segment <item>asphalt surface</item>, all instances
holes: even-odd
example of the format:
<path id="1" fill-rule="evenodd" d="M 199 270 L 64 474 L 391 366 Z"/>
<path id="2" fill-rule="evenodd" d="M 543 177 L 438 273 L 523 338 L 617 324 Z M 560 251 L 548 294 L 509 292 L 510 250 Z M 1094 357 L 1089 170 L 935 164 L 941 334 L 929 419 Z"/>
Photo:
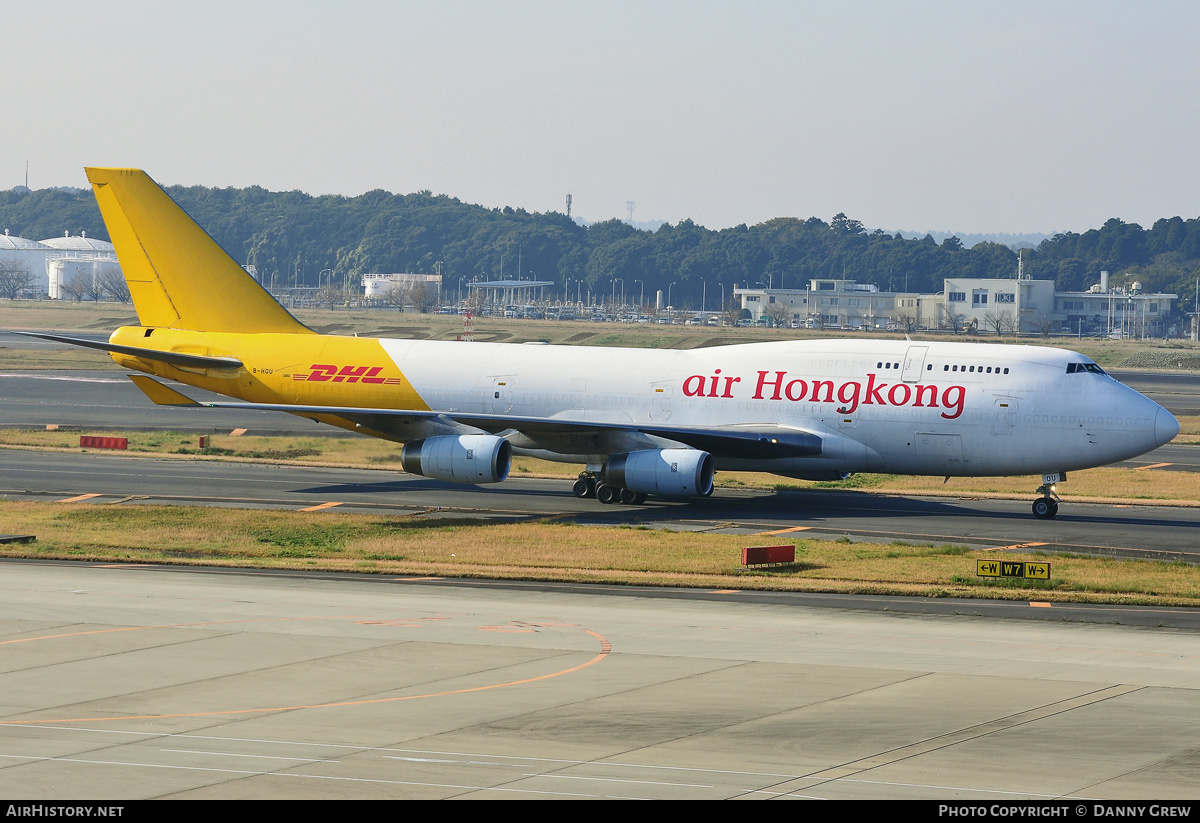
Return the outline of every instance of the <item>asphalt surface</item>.
<path id="1" fill-rule="evenodd" d="M 928 602 L 896 598 L 844 598 L 727 591 L 690 593 L 605 587 L 5 561 L 0 582 L 0 795 L 27 801 L 90 799 L 501 799 L 906 799 L 975 801 L 1009 807 L 1024 800 L 1065 800 L 1090 812 L 1096 799 L 1199 797 L 1200 635 L 1190 611 L 942 602 L 940 614 L 922 613 Z"/>

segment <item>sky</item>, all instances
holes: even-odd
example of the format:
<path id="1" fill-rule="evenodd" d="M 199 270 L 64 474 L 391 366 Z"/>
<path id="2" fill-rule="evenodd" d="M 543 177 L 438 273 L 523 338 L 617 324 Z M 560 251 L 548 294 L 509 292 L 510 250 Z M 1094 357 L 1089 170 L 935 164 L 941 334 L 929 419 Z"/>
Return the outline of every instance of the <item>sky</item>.
<path id="1" fill-rule="evenodd" d="M 612 1 L 264 2 L 32 2 L 0 0 L 6 126 L 0 130 L 0 190 L 24 184 L 27 161 L 30 187 L 85 186 L 84 165 L 141 167 L 163 185 L 248 186 L 322 194 L 428 190 L 486 206 L 562 212 L 570 192 L 573 215 L 591 221 L 626 217 L 634 200 L 634 221 L 693 222 L 715 229 L 785 217 L 848 215 L 871 228 L 989 233 L 1084 231 L 1114 217 L 1148 226 L 1163 216 L 1200 217 L 1200 5 L 1193 2 L 926 2 Z"/>

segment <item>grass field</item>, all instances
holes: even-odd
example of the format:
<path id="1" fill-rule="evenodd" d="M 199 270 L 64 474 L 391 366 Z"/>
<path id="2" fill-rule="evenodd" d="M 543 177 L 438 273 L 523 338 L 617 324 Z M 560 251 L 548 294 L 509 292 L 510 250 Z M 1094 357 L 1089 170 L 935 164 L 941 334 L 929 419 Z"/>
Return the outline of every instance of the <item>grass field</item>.
<path id="1" fill-rule="evenodd" d="M 997 560 L 997 556 L 952 545 L 876 544 L 818 540 L 797 540 L 797 565 L 771 569 L 746 569 L 740 565 L 740 548 L 757 544 L 754 537 L 674 532 L 633 527 L 605 529 L 535 521 L 500 525 L 326 512 L 316 513 L 164 506 L 0 502 L 0 516 L 8 532 L 37 535 L 35 544 L 0 544 L 0 555 L 100 561 L 141 562 L 291 569 L 317 569 L 379 574 L 615 583 L 619 584 L 993 598 L 1050 601 L 1200 605 L 1200 574 L 1185 564 L 1069 556 L 1005 553 L 1004 560 L 1050 560 L 1051 580 L 1002 582 L 975 576 L 975 557 Z"/>

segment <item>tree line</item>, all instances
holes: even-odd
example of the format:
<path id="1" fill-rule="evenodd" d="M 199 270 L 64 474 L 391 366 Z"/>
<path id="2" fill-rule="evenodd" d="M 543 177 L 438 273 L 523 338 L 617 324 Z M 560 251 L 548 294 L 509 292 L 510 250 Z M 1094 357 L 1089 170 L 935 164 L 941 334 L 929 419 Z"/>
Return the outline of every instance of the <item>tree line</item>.
<path id="1" fill-rule="evenodd" d="M 844 278 L 874 284 L 884 291 L 938 292 L 947 277 L 1013 278 L 1017 269 L 1017 252 L 996 242 L 981 242 L 967 248 L 953 235 L 942 242 L 869 229 L 841 213 L 829 220 L 780 217 L 756 225 L 710 230 L 687 219 L 646 232 L 614 219 L 582 226 L 560 212 L 539 213 L 510 208 L 490 209 L 426 191 L 397 195 L 379 189 L 354 197 L 268 191 L 262 188 L 173 187 L 165 190 L 240 263 L 254 265 L 265 285 L 319 287 L 333 283 L 356 285 L 360 274 L 396 272 L 442 273 L 444 294 L 456 294 L 468 281 L 504 278 L 550 280 L 571 296 L 624 294 L 628 303 L 662 290 L 676 306 L 699 308 L 702 295 L 709 307 L 731 298 L 733 285 L 804 288 L 811 278 Z M 1063 291 L 1086 290 L 1107 269 L 1114 284 L 1140 279 L 1145 290 L 1189 294 L 1200 271 L 1200 219 L 1159 219 L 1148 229 L 1113 218 L 1098 229 L 1058 234 L 1023 252 L 1025 272 L 1033 278 L 1054 280 Z M 101 239 L 108 236 L 90 190 L 19 188 L 0 192 L 0 229 L 32 239 L 84 232 Z"/>

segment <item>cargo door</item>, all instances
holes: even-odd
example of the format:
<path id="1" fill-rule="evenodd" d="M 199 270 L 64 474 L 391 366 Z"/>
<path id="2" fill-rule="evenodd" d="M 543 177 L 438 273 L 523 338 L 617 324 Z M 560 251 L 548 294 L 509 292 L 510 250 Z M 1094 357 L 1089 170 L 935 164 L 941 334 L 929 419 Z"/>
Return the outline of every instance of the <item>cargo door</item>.
<path id="1" fill-rule="evenodd" d="M 490 412 L 497 414 L 506 414 L 512 411 L 514 405 L 513 382 L 512 376 L 494 377 L 492 383 L 492 395 L 490 399 Z"/>

